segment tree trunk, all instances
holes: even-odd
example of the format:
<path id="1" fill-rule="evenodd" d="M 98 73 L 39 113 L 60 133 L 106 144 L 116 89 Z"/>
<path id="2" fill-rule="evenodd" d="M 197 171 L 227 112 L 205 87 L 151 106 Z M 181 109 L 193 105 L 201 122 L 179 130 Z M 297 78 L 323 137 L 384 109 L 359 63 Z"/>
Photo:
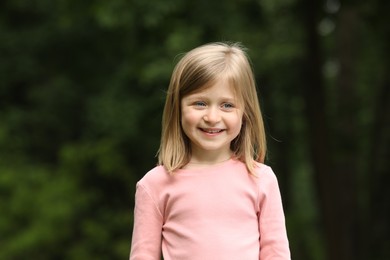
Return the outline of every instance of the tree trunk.
<path id="1" fill-rule="evenodd" d="M 305 22 L 307 37 L 307 55 L 305 76 L 307 81 L 305 87 L 306 114 L 308 125 L 310 151 L 317 190 L 326 243 L 327 259 L 336 260 L 347 260 L 358 259 L 356 244 L 358 228 L 357 224 L 356 167 L 356 123 L 353 117 L 356 103 L 354 84 L 354 65 L 353 60 L 354 54 L 351 44 L 355 39 L 354 28 L 356 17 L 355 13 L 349 10 L 341 14 L 338 44 L 340 67 L 340 75 L 338 83 L 338 100 L 326 100 L 324 81 L 322 75 L 322 66 L 320 40 L 317 32 L 318 18 L 316 14 L 320 13 L 321 3 L 314 1 L 306 1 L 306 18 Z M 337 119 L 331 120 L 337 123 L 331 127 L 328 123 L 327 113 L 326 109 L 328 102 L 338 102 Z"/>
<path id="2" fill-rule="evenodd" d="M 340 67 L 336 88 L 337 100 L 335 100 L 337 109 L 332 122 L 335 122 L 333 137 L 334 143 L 332 151 L 334 170 L 334 181 L 336 206 L 333 212 L 337 224 L 337 241 L 338 245 L 337 259 L 359 259 L 359 253 L 358 240 L 360 236 L 358 221 L 359 214 L 358 213 L 357 190 L 358 166 L 357 159 L 359 155 L 359 136 L 360 130 L 357 123 L 357 115 L 359 104 L 357 97 L 356 72 L 356 61 L 358 41 L 357 36 L 358 15 L 356 10 L 348 6 L 344 6 L 339 13 L 339 17 L 336 36 L 336 50 Z"/>
<path id="3" fill-rule="evenodd" d="M 332 193 L 330 189 L 332 183 L 331 174 L 329 144 L 328 127 L 325 109 L 325 93 L 321 71 L 322 62 L 321 59 L 321 53 L 317 31 L 318 17 L 317 17 L 320 7 L 320 3 L 308 0 L 304 1 L 305 11 L 305 18 L 304 22 L 307 39 L 306 38 L 307 50 L 305 64 L 305 68 L 303 77 L 306 81 L 304 85 L 305 112 L 308 124 L 308 135 L 309 153 L 312 164 L 321 217 L 320 221 L 323 222 L 326 243 L 325 247 L 328 254 L 328 258 L 332 259 L 337 244 L 332 243 L 337 234 L 333 231 L 334 225 L 333 214 L 332 214 L 334 203 Z"/>
<path id="4" fill-rule="evenodd" d="M 369 238 L 367 242 L 370 259 L 388 259 L 390 256 L 390 246 L 389 237 L 390 227 L 389 223 L 390 215 L 390 204 L 388 200 L 390 197 L 390 190 L 387 185 L 390 183 L 390 168 L 389 166 L 390 150 L 390 72 L 389 56 L 386 60 L 387 62 L 385 77 L 382 88 L 378 90 L 375 109 L 374 122 L 371 133 L 371 147 L 368 160 L 369 164 L 367 171 L 369 175 L 369 185 L 370 195 L 368 211 L 369 211 L 369 218 L 367 228 L 367 237 Z"/>

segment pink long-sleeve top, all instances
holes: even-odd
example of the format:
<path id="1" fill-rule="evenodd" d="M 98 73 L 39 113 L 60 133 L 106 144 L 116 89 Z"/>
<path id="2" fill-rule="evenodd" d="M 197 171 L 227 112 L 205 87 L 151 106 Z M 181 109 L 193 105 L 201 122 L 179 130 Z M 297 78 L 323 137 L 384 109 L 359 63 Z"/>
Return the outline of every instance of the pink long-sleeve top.
<path id="1" fill-rule="evenodd" d="M 280 193 L 276 177 L 271 168 L 261 163 L 256 169 L 257 177 L 250 175 L 242 162 L 233 159 L 206 169 L 190 170 L 179 169 L 174 175 L 170 175 L 162 166 L 157 166 L 146 174 L 137 184 L 134 214 L 134 224 L 130 260 L 160 260 L 162 253 L 165 260 L 213 260 L 217 259 L 248 260 L 283 260 L 290 259 L 290 254 Z"/>

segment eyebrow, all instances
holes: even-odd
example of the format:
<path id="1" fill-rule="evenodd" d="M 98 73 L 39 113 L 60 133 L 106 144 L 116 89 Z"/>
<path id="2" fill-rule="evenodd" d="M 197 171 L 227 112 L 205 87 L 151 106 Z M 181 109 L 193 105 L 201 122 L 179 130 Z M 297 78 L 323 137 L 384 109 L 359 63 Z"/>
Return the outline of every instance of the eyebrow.
<path id="1" fill-rule="evenodd" d="M 209 100 L 210 98 L 204 95 L 200 95 L 194 94 L 187 97 L 191 100 L 198 99 L 206 100 Z M 237 99 L 233 97 L 223 96 L 217 99 L 223 100 L 232 101 L 232 102 L 236 100 Z"/>

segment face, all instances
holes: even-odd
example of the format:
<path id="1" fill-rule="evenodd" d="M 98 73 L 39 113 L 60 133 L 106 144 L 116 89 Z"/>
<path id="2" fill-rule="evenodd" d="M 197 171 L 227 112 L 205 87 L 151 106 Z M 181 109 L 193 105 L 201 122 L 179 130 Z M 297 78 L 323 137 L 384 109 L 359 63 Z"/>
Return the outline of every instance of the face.
<path id="1" fill-rule="evenodd" d="M 192 156 L 191 160 L 206 161 L 214 160 L 216 161 L 225 159 L 231 156 L 230 143 L 237 137 L 241 130 L 243 113 L 242 109 L 239 103 L 236 99 L 232 88 L 227 81 L 221 80 L 216 82 L 213 86 L 199 92 L 191 94 L 183 98 L 181 102 L 181 122 L 184 132 L 189 139 L 191 144 Z"/>

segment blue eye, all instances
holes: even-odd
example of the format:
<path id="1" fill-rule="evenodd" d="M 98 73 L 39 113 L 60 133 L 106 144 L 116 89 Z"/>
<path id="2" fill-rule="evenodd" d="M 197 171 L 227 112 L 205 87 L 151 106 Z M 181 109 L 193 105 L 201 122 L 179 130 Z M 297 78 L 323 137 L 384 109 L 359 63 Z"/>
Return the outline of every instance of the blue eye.
<path id="1" fill-rule="evenodd" d="M 230 103 L 226 103 L 222 104 L 222 107 L 225 109 L 230 109 L 234 108 L 234 105 Z"/>
<path id="2" fill-rule="evenodd" d="M 194 103 L 195 106 L 200 107 L 206 106 L 206 103 L 201 101 L 198 101 Z"/>

